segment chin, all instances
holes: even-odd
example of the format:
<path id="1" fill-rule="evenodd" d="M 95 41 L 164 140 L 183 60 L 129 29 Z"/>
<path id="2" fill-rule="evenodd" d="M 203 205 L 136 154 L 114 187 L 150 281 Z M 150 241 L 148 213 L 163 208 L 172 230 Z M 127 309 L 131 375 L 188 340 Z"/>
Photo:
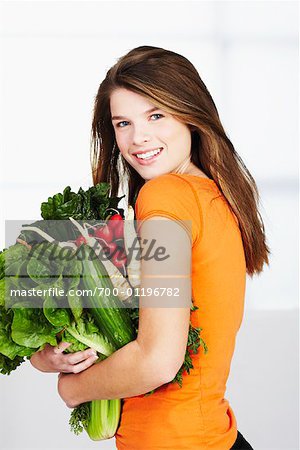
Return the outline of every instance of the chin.
<path id="1" fill-rule="evenodd" d="M 145 176 L 143 176 L 143 177 L 145 181 L 145 182 L 150 180 L 153 179 L 154 179 L 162 175 L 164 175 L 164 173 L 156 173 L 156 174 Z"/>
<path id="2" fill-rule="evenodd" d="M 172 169 L 164 169 L 152 168 L 152 170 L 149 170 L 149 168 L 145 168 L 147 169 L 143 171 L 135 169 L 144 180 L 147 181 L 172 172 Z"/>

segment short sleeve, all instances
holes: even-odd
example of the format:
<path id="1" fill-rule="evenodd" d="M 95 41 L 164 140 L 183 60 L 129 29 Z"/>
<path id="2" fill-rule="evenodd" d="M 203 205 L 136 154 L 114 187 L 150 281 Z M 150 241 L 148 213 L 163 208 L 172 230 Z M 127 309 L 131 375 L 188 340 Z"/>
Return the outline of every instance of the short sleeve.
<path id="1" fill-rule="evenodd" d="M 165 174 L 146 182 L 139 191 L 135 206 L 135 214 L 139 229 L 143 222 L 145 220 L 155 216 L 160 216 L 175 220 L 187 230 L 193 246 L 199 236 L 201 224 L 200 217 L 199 206 L 193 189 L 188 181 L 175 175 L 169 174 Z"/>

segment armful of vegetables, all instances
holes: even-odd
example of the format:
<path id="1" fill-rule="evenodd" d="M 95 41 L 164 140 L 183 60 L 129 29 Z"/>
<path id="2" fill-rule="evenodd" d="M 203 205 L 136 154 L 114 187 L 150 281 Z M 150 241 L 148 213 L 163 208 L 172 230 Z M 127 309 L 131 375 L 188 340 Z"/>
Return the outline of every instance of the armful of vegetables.
<path id="1" fill-rule="evenodd" d="M 139 251 L 136 245 L 138 241 L 134 225 L 134 212 L 132 206 L 128 207 L 128 216 L 123 221 L 123 210 L 117 208 L 120 198 L 109 198 L 109 184 L 101 183 L 85 191 L 81 190 L 75 195 L 68 186 L 61 194 L 57 194 L 41 206 L 43 220 L 24 226 L 16 244 L 0 253 L 0 338 L 0 373 L 8 374 L 31 356 L 33 364 L 38 350 L 54 352 L 53 348 L 59 344 L 58 333 L 62 341 L 72 344 L 59 355 L 53 355 L 52 363 L 46 370 L 70 371 L 70 363 L 79 353 L 86 358 L 90 348 L 97 351 L 98 360 L 102 360 L 137 337 L 139 315 L 138 300 L 131 292 L 140 284 L 140 263 L 134 252 L 126 260 L 133 245 Z M 41 274 L 49 262 L 48 253 L 56 246 L 57 250 L 67 247 L 76 251 L 80 248 L 85 249 L 84 258 L 80 261 L 74 260 L 72 270 L 77 276 L 67 283 L 63 275 L 63 264 L 59 268 L 61 275 L 55 283 L 60 286 L 89 288 L 103 287 L 103 293 L 91 296 L 88 306 L 83 308 L 82 298 L 68 296 L 68 306 L 64 308 L 59 307 L 58 299 L 52 296 L 43 297 L 38 308 L 30 308 L 22 298 L 17 302 L 4 303 L 5 291 L 5 282 L 14 287 L 19 287 L 21 274 L 25 271 L 27 278 L 21 283 L 24 288 L 32 286 L 33 282 L 43 288 L 43 282 L 36 274 L 35 269 Z M 77 434 L 85 429 L 92 440 L 108 439 L 114 435 L 119 422 L 121 409 L 121 400 L 96 400 L 79 406 L 72 411 L 70 421 L 71 429 Z M 200 336 L 201 328 L 194 328 L 190 322 L 187 346 L 184 362 L 172 382 L 182 386 L 184 372 L 190 373 L 192 367 L 192 354 L 197 352 L 201 344 L 206 354 L 207 348 Z M 27 258 L 31 248 L 30 243 L 38 238 L 38 244 L 46 240 L 47 246 L 42 261 Z M 67 231 L 63 227 L 51 228 L 51 221 L 54 220 L 69 219 L 70 226 Z M 105 261 L 89 257 L 93 252 L 98 256 L 104 246 L 111 257 Z M 79 224 L 78 220 L 106 220 L 102 225 Z M 4 266 L 16 268 L 16 277 L 6 278 Z M 115 286 L 120 294 L 118 298 L 109 294 Z M 198 308 L 192 306 L 191 312 Z M 97 277 L 88 277 L 92 273 Z M 124 245 L 116 246 L 116 242 Z"/>

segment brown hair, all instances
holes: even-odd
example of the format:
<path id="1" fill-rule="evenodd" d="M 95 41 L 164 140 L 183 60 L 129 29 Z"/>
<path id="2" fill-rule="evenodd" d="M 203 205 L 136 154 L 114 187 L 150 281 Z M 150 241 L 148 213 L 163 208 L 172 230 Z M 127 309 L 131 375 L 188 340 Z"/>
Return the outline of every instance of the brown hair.
<path id="1" fill-rule="evenodd" d="M 192 136 L 191 161 L 216 183 L 238 220 L 244 248 L 247 272 L 250 276 L 263 270 L 264 263 L 269 264 L 268 255 L 271 251 L 266 244 L 265 231 L 262 218 L 258 210 L 259 196 L 256 183 L 225 133 L 219 117 L 217 109 L 211 96 L 194 66 L 184 57 L 174 52 L 151 46 L 142 46 L 134 49 L 119 59 L 109 71 L 100 86 L 95 101 L 93 123 L 92 122 L 91 160 L 94 184 L 105 181 L 111 184 L 111 195 L 118 195 L 120 181 L 120 168 L 128 178 L 128 203 L 134 205 L 137 195 L 145 180 L 121 157 L 121 168 L 118 164 L 120 152 L 116 144 L 114 129 L 111 121 L 110 104 L 110 95 L 115 88 L 125 88 L 141 95 L 148 99 L 157 107 L 166 111 L 190 127 Z"/>

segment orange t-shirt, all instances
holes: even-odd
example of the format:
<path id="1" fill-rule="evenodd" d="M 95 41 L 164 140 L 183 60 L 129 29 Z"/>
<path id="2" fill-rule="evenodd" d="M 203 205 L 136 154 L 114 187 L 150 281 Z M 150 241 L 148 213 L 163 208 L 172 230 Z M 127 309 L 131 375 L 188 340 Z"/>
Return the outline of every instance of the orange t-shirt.
<path id="1" fill-rule="evenodd" d="M 236 216 L 232 213 L 224 197 L 213 180 L 189 174 L 173 174 L 169 173 L 150 180 L 142 186 L 135 205 L 136 219 L 140 221 L 157 215 L 177 220 L 189 220 L 192 225 L 192 296 L 195 304 L 199 309 L 190 314 L 193 326 L 202 328 L 201 335 L 209 349 L 207 353 L 200 347 L 198 354 L 192 356 L 194 368 L 189 375 L 184 372 L 182 389 L 177 383 L 165 384 L 148 397 L 141 395 L 124 399 L 120 424 L 115 437 L 118 450 L 229 450 L 237 438 L 237 423 L 233 411 L 224 396 L 237 334 L 243 318 L 246 277 L 246 265 L 241 235 Z"/>

